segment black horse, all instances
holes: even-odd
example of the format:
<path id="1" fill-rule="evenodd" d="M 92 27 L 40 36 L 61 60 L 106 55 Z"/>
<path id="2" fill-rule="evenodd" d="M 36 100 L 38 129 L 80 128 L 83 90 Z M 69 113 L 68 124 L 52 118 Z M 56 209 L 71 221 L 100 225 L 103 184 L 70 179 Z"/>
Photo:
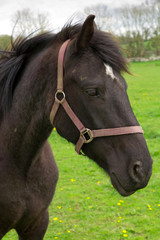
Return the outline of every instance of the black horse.
<path id="1" fill-rule="evenodd" d="M 0 217 L 0 240 L 12 227 L 16 230 L 20 240 L 42 240 L 46 231 L 48 223 L 48 207 L 53 197 L 58 177 L 58 170 L 51 149 L 47 140 L 53 127 L 50 121 L 50 113 L 54 102 L 57 82 L 57 62 L 59 49 L 66 40 L 70 39 L 65 55 L 63 68 L 64 72 L 64 90 L 67 101 L 76 115 L 86 127 L 93 130 L 134 126 L 139 125 L 132 111 L 127 94 L 127 85 L 120 72 L 128 72 L 126 62 L 117 44 L 110 34 L 97 30 L 94 23 L 94 16 L 90 15 L 85 21 L 83 25 L 67 25 L 57 34 L 48 33 L 22 40 L 13 45 L 11 51 L 1 51 L 0 66 Z M 114 136 L 104 136 L 94 139 L 87 144 L 83 144 L 82 149 L 87 156 L 92 159 L 108 173 L 114 186 L 121 195 L 128 196 L 137 190 L 146 186 L 151 175 L 152 169 L 152 161 L 143 134 L 137 133 Z M 75 145 L 79 137 L 79 131 L 60 105 L 54 120 L 54 125 L 60 135 Z"/>

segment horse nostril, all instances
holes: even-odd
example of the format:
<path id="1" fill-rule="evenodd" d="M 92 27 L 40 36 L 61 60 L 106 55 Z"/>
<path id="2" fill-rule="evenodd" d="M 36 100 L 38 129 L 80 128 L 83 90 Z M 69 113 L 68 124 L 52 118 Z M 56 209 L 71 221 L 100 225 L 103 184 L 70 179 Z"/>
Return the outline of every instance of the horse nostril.
<path id="1" fill-rule="evenodd" d="M 142 167 L 142 163 L 139 161 L 138 161 L 134 163 L 132 168 L 131 171 L 131 176 L 133 180 L 137 183 L 140 183 L 143 179 L 144 175 Z"/>

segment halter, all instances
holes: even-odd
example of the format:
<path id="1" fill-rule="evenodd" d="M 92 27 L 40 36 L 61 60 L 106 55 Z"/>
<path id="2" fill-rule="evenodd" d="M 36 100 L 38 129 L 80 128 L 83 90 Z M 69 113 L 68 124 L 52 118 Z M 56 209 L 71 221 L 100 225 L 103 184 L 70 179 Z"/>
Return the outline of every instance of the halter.
<path id="1" fill-rule="evenodd" d="M 66 40 L 62 45 L 59 51 L 58 60 L 58 69 L 57 76 L 58 74 L 57 81 L 57 90 L 55 94 L 55 101 L 52 107 L 50 115 L 50 120 L 52 124 L 53 124 L 55 116 L 58 110 L 60 105 L 62 105 L 64 109 L 72 121 L 79 131 L 80 135 L 75 147 L 76 152 L 81 155 L 80 151 L 84 143 L 85 144 L 90 143 L 94 138 L 108 136 L 112 136 L 123 135 L 139 133 L 143 134 L 143 130 L 142 130 L 141 126 L 132 126 L 116 128 L 111 128 L 95 130 L 91 130 L 85 127 L 79 119 L 75 114 L 68 103 L 66 99 L 65 94 L 63 90 L 63 65 L 64 57 L 67 46 L 70 41 L 71 40 Z"/>

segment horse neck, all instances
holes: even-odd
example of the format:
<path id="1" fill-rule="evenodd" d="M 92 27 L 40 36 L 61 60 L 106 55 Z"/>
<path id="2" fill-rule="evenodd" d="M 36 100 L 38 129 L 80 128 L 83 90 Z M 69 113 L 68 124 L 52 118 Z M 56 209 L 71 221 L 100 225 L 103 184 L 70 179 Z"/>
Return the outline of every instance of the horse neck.
<path id="1" fill-rule="evenodd" d="M 2 130 L 1 140 L 7 152 L 9 152 L 10 160 L 14 161 L 17 166 L 22 169 L 26 172 L 30 167 L 35 160 L 38 159 L 44 145 L 52 130 L 52 126 L 49 120 L 49 116 L 50 110 L 54 100 L 54 88 L 56 88 L 56 78 L 55 65 L 57 57 L 57 53 L 53 49 L 49 49 L 44 51 L 37 56 L 33 58 L 25 68 L 18 85 L 16 88 L 13 99 L 12 106 L 5 121 L 1 124 L 0 133 Z"/>

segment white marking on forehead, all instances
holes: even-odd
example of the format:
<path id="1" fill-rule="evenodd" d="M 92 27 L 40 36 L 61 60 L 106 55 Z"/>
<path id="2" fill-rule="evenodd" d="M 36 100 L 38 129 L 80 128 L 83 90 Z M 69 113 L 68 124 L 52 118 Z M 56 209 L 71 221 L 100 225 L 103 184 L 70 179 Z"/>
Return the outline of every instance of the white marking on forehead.
<path id="1" fill-rule="evenodd" d="M 113 72 L 113 71 L 112 67 L 107 64 L 104 64 L 106 70 L 106 74 L 112 78 L 114 80 L 116 78 Z"/>

